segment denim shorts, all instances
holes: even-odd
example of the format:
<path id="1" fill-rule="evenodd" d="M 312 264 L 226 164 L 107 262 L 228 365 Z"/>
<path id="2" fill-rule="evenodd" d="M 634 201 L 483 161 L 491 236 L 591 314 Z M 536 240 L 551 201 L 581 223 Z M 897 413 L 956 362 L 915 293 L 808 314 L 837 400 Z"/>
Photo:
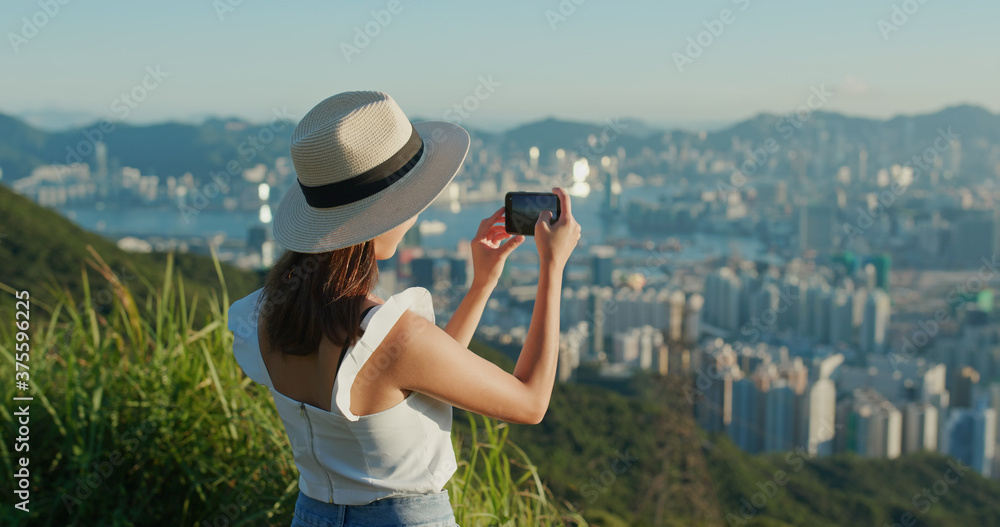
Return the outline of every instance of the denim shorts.
<path id="1" fill-rule="evenodd" d="M 446 489 L 434 494 L 384 498 L 365 505 L 336 505 L 313 499 L 300 491 L 295 506 L 291 527 L 358 527 L 362 526 L 383 527 L 458 527 L 450 502 L 448 493 Z"/>

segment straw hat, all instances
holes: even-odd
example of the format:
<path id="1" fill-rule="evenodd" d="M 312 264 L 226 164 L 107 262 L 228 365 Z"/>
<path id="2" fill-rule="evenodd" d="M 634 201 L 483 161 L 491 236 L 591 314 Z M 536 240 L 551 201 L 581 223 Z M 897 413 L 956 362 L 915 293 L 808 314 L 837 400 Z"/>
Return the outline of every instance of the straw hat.
<path id="1" fill-rule="evenodd" d="M 323 100 L 305 115 L 293 131 L 290 146 L 292 161 L 297 174 L 297 183 L 284 194 L 273 219 L 273 235 L 276 242 L 286 249 L 304 253 L 318 253 L 351 246 L 374 238 L 403 223 L 429 206 L 455 176 L 469 150 L 470 138 L 466 130 L 456 124 L 445 122 L 427 122 L 411 123 L 389 94 L 376 91 L 343 92 Z"/>

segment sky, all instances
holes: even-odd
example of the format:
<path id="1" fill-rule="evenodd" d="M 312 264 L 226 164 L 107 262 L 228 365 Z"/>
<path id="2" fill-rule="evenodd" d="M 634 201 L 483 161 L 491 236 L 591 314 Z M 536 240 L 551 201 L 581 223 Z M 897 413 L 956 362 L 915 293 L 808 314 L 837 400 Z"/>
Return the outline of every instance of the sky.
<path id="1" fill-rule="evenodd" d="M 635 117 L 653 125 L 709 128 L 745 119 L 761 112 L 786 113 L 809 101 L 831 111 L 877 118 L 933 112 L 955 104 L 975 104 L 1000 113 L 1000 33 L 995 29 L 1000 3 L 992 0 L 840 0 L 836 2 L 777 0 L 612 1 L 608 0 L 510 0 L 502 2 L 385 0 L 368 2 L 229 0 L 188 0 L 133 2 L 118 0 L 11 0 L 0 3 L 0 25 L 5 37 L 0 47 L 0 112 L 14 115 L 51 110 L 139 123 L 223 116 L 264 123 L 277 112 L 300 117 L 323 98 L 344 91 L 373 89 L 391 94 L 410 118 L 449 120 L 476 128 L 499 130 L 546 117 L 595 122 Z M 833 93 L 820 103 L 813 89 Z"/>

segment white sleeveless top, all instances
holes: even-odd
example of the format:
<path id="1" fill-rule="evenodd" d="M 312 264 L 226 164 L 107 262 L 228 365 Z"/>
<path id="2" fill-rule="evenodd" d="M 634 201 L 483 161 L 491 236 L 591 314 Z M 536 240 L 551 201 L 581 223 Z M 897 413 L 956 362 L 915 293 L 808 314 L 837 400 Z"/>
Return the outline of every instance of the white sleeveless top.
<path id="1" fill-rule="evenodd" d="M 374 414 L 358 416 L 350 412 L 350 389 L 362 367 L 404 311 L 409 309 L 434 322 L 434 313 L 429 291 L 421 287 L 411 287 L 388 298 L 385 303 L 370 310 L 361 324 L 365 331 L 359 341 L 347 351 L 334 383 L 330 412 L 290 398 L 275 390 L 264 363 L 258 341 L 256 304 L 263 288 L 233 303 L 228 312 L 228 328 L 234 332 L 233 352 L 239 365 L 251 379 L 269 388 L 291 443 L 295 465 L 300 472 L 299 489 L 308 496 L 324 502 L 347 505 L 362 505 L 385 497 L 439 493 L 457 468 L 451 437 L 452 406 L 424 394 L 413 391 L 398 405 Z"/>

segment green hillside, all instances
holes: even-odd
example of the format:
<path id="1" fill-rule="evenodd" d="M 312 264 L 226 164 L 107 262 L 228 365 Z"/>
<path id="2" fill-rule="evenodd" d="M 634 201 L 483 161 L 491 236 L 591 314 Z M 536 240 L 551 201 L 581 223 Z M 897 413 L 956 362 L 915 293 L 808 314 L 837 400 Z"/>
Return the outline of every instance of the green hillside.
<path id="1" fill-rule="evenodd" d="M 755 456 L 746 455 L 724 435 L 714 436 L 706 454 L 727 524 L 776 527 L 795 526 L 903 526 L 908 527 L 983 526 L 1000 524 L 1000 483 L 986 479 L 951 458 L 932 453 L 910 454 L 893 460 L 861 458 L 852 454 L 842 454 L 820 459 L 807 459 L 795 452 Z"/>
<path id="2" fill-rule="evenodd" d="M 83 298 L 83 272 L 87 273 L 89 283 L 100 284 L 92 293 L 97 311 L 103 314 L 109 309 L 113 292 L 94 267 L 84 262 L 95 260 L 87 246 L 92 247 L 121 281 L 137 293 L 162 286 L 165 253 L 129 253 L 118 248 L 113 241 L 79 227 L 52 209 L 41 206 L 0 184 L 0 270 L 0 289 L 27 290 L 38 304 L 54 305 L 53 287 L 67 290 L 78 304 Z M 219 283 L 212 259 L 201 255 L 177 253 L 174 266 L 185 276 L 187 301 L 191 301 L 195 295 L 206 300 L 212 290 L 218 290 Z M 242 270 L 227 264 L 221 265 L 231 297 L 239 298 L 260 287 L 260 280 L 256 273 Z M 0 303 L 0 314 L 12 308 L 12 302 L 4 301 Z"/>
<path id="3" fill-rule="evenodd" d="M 651 387 L 629 390 L 644 393 L 642 397 L 628 397 L 598 386 L 556 383 L 546 417 L 537 425 L 511 425 L 510 436 L 538 466 L 554 494 L 571 502 L 594 525 L 678 526 L 721 525 L 720 508 L 697 435 L 697 428 L 685 402 L 680 379 L 668 378 L 639 378 L 631 384 L 650 383 Z M 510 372 L 514 363 L 502 353 L 480 343 L 474 342 L 469 348 Z M 456 417 L 456 424 L 466 421 L 464 417 Z"/>

